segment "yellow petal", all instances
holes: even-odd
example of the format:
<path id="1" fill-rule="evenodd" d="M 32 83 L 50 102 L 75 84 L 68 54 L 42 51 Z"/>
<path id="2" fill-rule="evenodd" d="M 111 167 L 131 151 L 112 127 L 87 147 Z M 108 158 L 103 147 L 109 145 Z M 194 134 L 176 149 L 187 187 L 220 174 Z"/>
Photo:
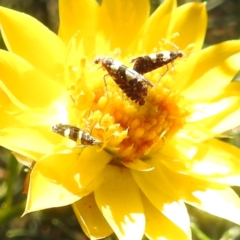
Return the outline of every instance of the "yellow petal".
<path id="1" fill-rule="evenodd" d="M 79 180 L 79 185 L 84 188 L 86 186 L 106 167 L 107 163 L 109 163 L 112 158 L 112 156 L 103 150 L 99 152 L 99 148 L 97 147 L 90 147 L 85 149 L 78 159 L 79 165 L 78 164 Z"/>
<path id="2" fill-rule="evenodd" d="M 234 105 L 235 109 L 229 109 L 230 111 L 225 112 L 222 114 L 221 115 L 222 117 L 220 121 L 219 122 L 219 117 L 217 122 L 212 119 L 212 121 L 207 123 L 206 122 L 206 127 L 210 128 L 213 132 L 217 133 L 221 133 L 230 130 L 239 126 L 240 112 L 239 106 L 237 109 L 237 105 Z M 240 102 L 238 102 L 238 107 L 240 104 Z"/>
<path id="3" fill-rule="evenodd" d="M 10 107 L 8 105 L 12 103 L 11 102 L 10 100 L 4 91 L 3 92 L 1 88 L 0 91 L 0 103 L 2 110 L 4 106 L 5 109 L 7 107 L 5 106 Z"/>
<path id="4" fill-rule="evenodd" d="M 228 220 L 233 222 L 237 224 L 240 224 L 240 199 L 238 195 L 230 188 L 227 188 L 223 190 L 213 190 L 197 191 L 192 194 L 199 199 L 199 203 L 188 203 L 202 210 L 214 215 Z"/>
<path id="5" fill-rule="evenodd" d="M 178 201 L 178 202 L 165 203 L 164 206 L 163 210 L 160 211 L 175 224 L 184 232 L 185 232 L 185 235 L 189 235 L 190 223 L 190 221 L 188 213 L 184 203 L 182 201 Z"/>
<path id="6" fill-rule="evenodd" d="M 176 0 L 167 0 L 169 1 L 164 1 L 147 20 L 141 32 L 141 35 L 137 35 L 137 36 L 133 44 L 133 48 L 139 46 L 139 39 L 143 40 L 142 41 L 142 44 L 141 49 L 137 49 L 143 53 L 146 51 L 146 53 L 150 53 L 152 52 L 154 48 L 158 47 L 158 43 L 163 39 L 161 38 L 166 38 L 167 33 L 171 19 L 173 10 L 176 8 Z"/>
<path id="7" fill-rule="evenodd" d="M 143 195 L 142 196 L 142 201 L 144 205 L 144 210 L 146 217 L 146 229 L 145 233 L 148 238 L 154 240 L 159 240 L 163 239 L 174 240 L 179 239 L 183 240 L 187 240 L 191 239 L 191 233 L 190 228 L 188 234 L 184 232 L 176 225 L 166 217 L 150 203 L 148 199 Z"/>
<path id="8" fill-rule="evenodd" d="M 5 128 L 9 126 L 20 124 L 20 120 L 19 122 L 13 115 L 9 114 L 2 110 L 4 109 L 0 108 L 0 119 L 1 119 L 0 123 L 0 127 L 1 131 Z"/>
<path id="9" fill-rule="evenodd" d="M 14 104 L 20 108 L 25 109 L 29 107 L 44 107 L 48 106 L 59 97 L 63 93 L 63 89 L 60 84 L 50 79 L 42 73 L 35 69 L 27 62 L 16 55 L 5 51 L 0 51 L 0 65 L 1 69 L 0 76 L 1 77 L 0 86 Z"/>
<path id="10" fill-rule="evenodd" d="M 28 198 L 27 205 L 25 213 L 42 209 L 67 205 L 71 204 L 76 201 L 80 199 L 81 196 L 86 196 L 94 190 L 94 185 L 92 183 L 86 182 L 86 179 L 80 175 L 79 170 L 80 166 L 78 158 L 79 153 L 72 153 L 70 154 L 65 154 L 51 155 L 40 161 L 35 165 L 32 171 L 30 183 L 30 190 L 28 194 Z M 83 183 L 88 184 L 87 186 L 80 185 Z M 92 177 L 91 172 L 89 179 Z"/>
<path id="11" fill-rule="evenodd" d="M 154 169 L 154 166 L 152 166 L 146 163 L 146 162 L 139 159 L 135 159 L 131 161 L 122 161 L 122 164 L 127 167 L 134 170 L 141 171 L 150 171 Z"/>
<path id="12" fill-rule="evenodd" d="M 51 155 L 47 157 L 42 160 L 35 166 L 34 171 L 38 169 L 46 178 L 51 179 L 56 181 L 74 194 L 78 194 L 82 196 L 85 196 L 94 190 L 93 181 L 108 162 L 112 157 L 104 151 L 99 152 L 99 147 L 89 147 L 84 149 L 75 149 L 79 151 L 72 152 L 68 154 L 59 154 Z"/>
<path id="13" fill-rule="evenodd" d="M 95 42 L 95 38 L 96 32 L 99 7 L 97 1 L 93 0 L 84 0 L 80 1 L 70 0 L 60 0 L 59 2 L 60 22 L 59 35 L 63 40 L 67 44 L 74 35 L 79 32 L 81 38 L 83 38 L 83 44 L 85 51 L 86 56 L 90 54 L 94 51 Z"/>
<path id="14" fill-rule="evenodd" d="M 178 172 L 184 171 L 188 171 L 188 170 L 191 166 L 193 163 L 192 159 L 196 154 L 201 147 L 200 143 L 196 143 L 190 140 L 180 137 L 173 137 L 161 150 L 161 152 L 157 153 L 152 156 L 153 159 L 157 159 L 159 160 L 166 165 L 171 169 Z M 202 147 L 203 149 L 204 151 L 204 147 Z"/>
<path id="15" fill-rule="evenodd" d="M 207 141 L 203 143 L 197 143 L 189 142 L 185 139 L 175 139 L 170 142 L 164 148 L 161 154 L 153 156 L 157 159 L 161 159 L 164 164 L 174 171 L 194 176 L 197 178 L 204 179 L 218 183 L 233 185 L 239 185 L 240 181 L 240 161 L 239 163 L 240 150 L 234 146 L 223 142 L 219 140 L 213 139 Z M 154 165 L 156 169 L 156 164 L 154 164 Z M 175 149 L 172 147 L 175 146 Z"/>
<path id="16" fill-rule="evenodd" d="M 216 102 L 209 102 L 196 104 L 192 107 L 193 111 L 193 115 L 192 113 L 188 118 L 188 122 L 196 122 L 205 119 L 207 120 L 203 122 L 206 124 L 198 123 L 201 125 L 207 126 L 205 125 L 210 121 L 211 123 L 213 119 L 215 124 L 219 120 L 220 120 L 222 116 L 227 115 L 226 112 L 231 111 L 238 106 L 239 106 L 240 98 L 239 96 L 222 96 L 222 98 L 218 99 L 216 99 Z M 206 119 L 209 118 L 212 117 L 211 119 Z M 239 125 L 240 123 L 240 118 L 239 120 Z M 207 125 L 210 127 L 210 124 Z"/>
<path id="17" fill-rule="evenodd" d="M 223 88 L 227 86 L 239 69 L 238 63 L 240 60 L 240 54 L 236 54 L 240 52 L 240 41 L 228 41 L 215 45 L 206 48 L 199 52 L 193 53 L 188 59 L 185 65 L 178 72 L 176 79 L 178 83 L 178 89 L 186 88 L 183 92 L 184 96 L 191 101 L 199 101 L 208 97 L 215 97 Z"/>
<path id="18" fill-rule="evenodd" d="M 26 214 L 30 212 L 53 207 L 58 207 L 68 205 L 79 200 L 81 198 L 77 195 L 72 194 L 74 193 L 68 191 L 64 186 L 53 180 L 47 178 L 43 175 L 41 173 L 38 169 L 38 164 L 37 162 L 32 172 L 31 175 L 30 183 L 26 207 L 24 214 Z"/>
<path id="19" fill-rule="evenodd" d="M 41 158 L 42 154 L 40 154 L 36 152 L 31 151 L 27 149 L 28 150 L 20 148 L 19 148 L 15 146 L 13 146 L 9 144 L 0 143 L 1 145 L 2 146 L 9 149 L 9 150 L 18 153 L 16 154 L 20 154 L 32 160 L 37 160 Z"/>
<path id="20" fill-rule="evenodd" d="M 201 179 L 196 176 L 196 177 L 188 175 L 183 173 L 179 173 L 165 166 L 161 165 L 161 166 L 168 181 L 178 194 L 181 199 L 188 202 L 199 202 L 199 201 L 193 194 L 193 192 L 199 191 L 203 191 L 209 189 L 224 189 L 228 186 L 227 184 L 217 183 L 210 180 L 206 178 L 207 179 Z M 155 163 L 159 165 L 158 163 L 159 159 L 156 159 Z"/>
<path id="21" fill-rule="evenodd" d="M 57 123 L 64 122 L 68 122 L 70 118 L 70 110 L 67 109 L 68 99 L 66 99 L 64 95 L 62 98 L 57 99 L 57 101 L 53 103 L 50 107 L 46 108 L 32 108 L 31 110 L 25 111 L 18 115 L 16 118 L 20 121 L 24 123 L 28 126 L 47 126 L 48 128 L 48 132 L 50 132 L 51 126 L 55 125 Z"/>
<path id="22" fill-rule="evenodd" d="M 212 176 L 214 181 L 224 184 L 239 186 L 240 182 L 240 162 L 239 164 L 240 149 L 234 146 L 219 140 L 215 139 L 210 139 L 207 143 L 209 147 L 208 155 L 202 160 L 203 166 L 206 162 L 205 168 L 209 169 L 204 173 L 208 175 L 208 171 L 212 174 L 216 173 Z M 196 165 L 193 167 L 192 172 L 201 171 L 202 167 L 201 166 L 201 162 L 196 162 Z"/>
<path id="23" fill-rule="evenodd" d="M 61 40 L 52 32 L 46 27 L 34 18 L 26 14 L 11 10 L 6 8 L 0 7 L 0 18 L 1 28 L 5 44 L 6 44 L 9 50 L 24 58 L 29 62 L 36 68 L 44 72 L 50 76 L 56 78 L 57 76 L 56 72 L 61 72 L 64 62 L 65 48 Z"/>
<path id="24" fill-rule="evenodd" d="M 170 202 L 176 200 L 177 200 L 174 190 L 171 186 L 166 180 L 164 176 L 163 172 L 161 172 L 161 169 L 157 170 L 154 168 L 152 171 L 148 172 L 131 171 L 134 178 L 138 185 L 144 193 L 150 200 L 153 204 L 153 202 L 157 204 L 158 208 L 158 209 L 162 209 L 165 202 Z M 164 195 L 162 194 L 164 191 Z M 148 187 L 151 186 L 151 188 Z"/>
<path id="25" fill-rule="evenodd" d="M 226 103 L 226 104 L 222 106 L 222 111 L 221 111 L 216 115 L 208 118 L 201 121 L 198 121 L 197 124 L 202 125 L 211 130 L 212 132 L 217 133 L 221 133 L 234 128 L 240 125 L 240 97 L 239 99 L 240 93 L 240 83 L 238 82 L 233 82 L 229 84 L 229 85 L 225 90 L 219 97 L 222 101 Z M 220 107 L 219 105 L 219 109 L 220 111 Z"/>
<path id="26" fill-rule="evenodd" d="M 54 143 L 51 142 L 45 137 L 46 136 L 36 129 L 31 128 L 27 128 L 26 126 L 22 124 L 18 124 L 17 126 L 10 126 L 7 128 L 1 130 L 1 133 L 0 144 L 5 147 L 12 150 L 23 154 L 24 156 L 23 151 L 26 155 L 28 151 L 29 152 L 35 152 L 39 157 L 39 154 L 47 154 L 52 151 L 54 147 Z"/>
<path id="27" fill-rule="evenodd" d="M 106 221 L 98 207 L 95 201 L 94 196 L 95 195 L 91 194 L 85 197 L 84 197 L 78 201 L 73 204 L 73 208 L 79 222 L 85 234 L 91 239 L 96 239 L 103 238 L 109 236 L 112 232 L 112 230 Z"/>
<path id="28" fill-rule="evenodd" d="M 180 203 L 176 192 L 174 188 L 170 184 L 165 177 L 163 172 L 159 166 L 158 168 L 153 170 L 149 172 L 144 172 L 132 171 L 132 174 L 135 180 L 142 191 L 146 196 L 151 203 L 168 218 L 187 234 L 188 234 L 190 224 L 188 214 L 184 204 Z"/>
<path id="29" fill-rule="evenodd" d="M 183 6 L 177 8 L 173 13 L 173 19 L 171 20 L 171 24 L 169 30 L 168 36 L 169 40 L 173 34 L 177 32 L 181 35 L 177 39 L 174 43 L 181 49 L 182 49 L 186 48 L 188 44 L 194 43 L 195 45 L 195 50 L 197 49 L 201 49 L 205 36 L 206 29 L 207 25 L 207 18 L 206 5 L 201 3 L 188 3 L 188 4 L 181 5 Z"/>
<path id="30" fill-rule="evenodd" d="M 99 29 L 103 30 L 105 37 L 106 41 L 110 41 L 111 49 L 113 49 L 117 47 L 121 49 L 128 49 L 131 42 L 141 28 L 143 23 L 145 22 L 149 14 L 149 10 L 150 6 L 149 1 L 145 0 L 131 0 L 125 1 L 119 0 L 115 0 L 114 3 L 110 0 L 103 0 L 100 9 Z M 124 34 L 127 37 L 123 37 Z"/>
<path id="31" fill-rule="evenodd" d="M 143 211 L 143 207 L 141 201 L 138 188 L 136 184 L 133 180 L 130 173 L 126 168 L 122 168 L 114 166 L 109 166 L 104 170 L 103 174 L 105 181 L 95 192 L 95 196 L 96 202 L 100 210 L 107 221 L 119 239 L 124 240 L 130 239 L 134 239 L 138 240 L 142 239 L 145 229 L 145 219 Z"/>
<path id="32" fill-rule="evenodd" d="M 199 143 L 211 138 L 213 138 L 215 135 L 210 129 L 206 128 L 200 124 L 199 124 L 195 122 L 191 123 L 187 123 L 177 134 L 178 137 L 183 137 L 181 138 L 187 139 L 194 142 L 199 142 Z"/>

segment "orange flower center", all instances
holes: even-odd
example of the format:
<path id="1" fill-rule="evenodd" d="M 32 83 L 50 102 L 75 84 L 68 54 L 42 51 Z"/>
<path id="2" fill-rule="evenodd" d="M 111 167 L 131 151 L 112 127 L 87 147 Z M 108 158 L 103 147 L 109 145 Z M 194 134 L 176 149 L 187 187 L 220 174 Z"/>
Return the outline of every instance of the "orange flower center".
<path id="1" fill-rule="evenodd" d="M 149 80 L 154 83 L 154 87 L 148 87 L 148 94 L 145 99 L 145 103 L 142 107 L 128 98 L 111 76 L 105 76 L 105 83 L 104 80 L 104 75 L 103 71 L 98 69 L 94 71 L 91 77 L 78 78 L 77 83 L 71 90 L 72 97 L 81 117 L 79 124 L 80 128 L 89 132 L 94 137 L 102 142 L 101 147 L 114 154 L 113 161 L 130 161 L 134 159 L 145 159 L 150 154 L 160 149 L 168 139 L 172 137 L 178 130 L 182 128 L 185 123 L 185 119 L 188 114 L 183 100 L 180 95 L 175 92 L 171 91 L 171 86 L 174 82 L 174 75 L 169 73 L 165 74 L 159 82 L 159 75 L 149 74 L 153 78 L 148 77 Z"/>

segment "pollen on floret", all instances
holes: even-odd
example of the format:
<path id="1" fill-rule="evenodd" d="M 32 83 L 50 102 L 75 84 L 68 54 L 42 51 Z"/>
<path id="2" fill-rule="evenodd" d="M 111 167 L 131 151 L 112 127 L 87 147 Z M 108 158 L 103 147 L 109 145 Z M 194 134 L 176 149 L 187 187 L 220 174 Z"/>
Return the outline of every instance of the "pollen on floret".
<path id="1" fill-rule="evenodd" d="M 108 100 L 106 96 L 101 96 L 103 97 L 100 97 L 97 104 L 99 109 L 104 109 L 106 107 L 107 103 Z"/>
<path id="2" fill-rule="evenodd" d="M 131 138 L 136 139 L 137 139 L 143 136 L 145 132 L 144 128 L 140 127 L 139 127 L 135 129 L 133 129 L 133 137 Z"/>
<path id="3" fill-rule="evenodd" d="M 133 120 L 132 121 L 130 127 L 131 129 L 135 129 L 141 125 L 141 119 L 137 119 L 137 118 Z"/>

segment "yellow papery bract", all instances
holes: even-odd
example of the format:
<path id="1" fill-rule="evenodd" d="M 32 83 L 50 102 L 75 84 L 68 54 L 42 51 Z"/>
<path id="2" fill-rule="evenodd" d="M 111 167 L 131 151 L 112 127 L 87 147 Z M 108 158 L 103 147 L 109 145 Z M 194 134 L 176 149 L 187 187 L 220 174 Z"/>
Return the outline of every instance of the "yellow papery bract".
<path id="1" fill-rule="evenodd" d="M 29 152 L 26 149 L 26 145 L 32 152 L 36 152 L 36 154 L 46 154 L 52 151 L 55 145 L 49 141 L 50 140 L 46 138 L 46 131 L 44 135 L 37 129 L 29 128 L 22 124 L 23 125 L 19 124 L 18 125 L 9 127 L 2 130 L 1 129 L 0 142 L 1 146 L 3 146 L 14 151 L 17 149 L 22 149 L 21 153 L 23 151 Z"/>
<path id="2" fill-rule="evenodd" d="M 225 111 L 231 109 L 231 107 L 237 104 L 238 105 L 239 104 L 240 96 L 234 97 L 223 96 L 218 102 L 210 102 L 197 104 L 193 105 L 193 114 L 189 116 L 188 121 L 191 122 L 196 122 L 200 121 L 204 119 L 207 119 L 211 117 L 215 117 Z"/>
<path id="3" fill-rule="evenodd" d="M 105 181 L 95 192 L 95 196 L 96 202 L 99 208 L 103 215 L 118 237 L 119 239 L 128 240 L 132 239 L 141 240 L 145 231 L 145 220 L 143 207 L 141 202 L 140 193 L 136 184 L 133 180 L 128 170 L 124 168 L 121 168 L 113 166 L 107 166 L 102 174 L 104 175 Z"/>
<path id="4" fill-rule="evenodd" d="M 97 164 L 96 160 L 93 155 L 89 156 L 90 149 L 85 149 L 79 158 L 79 152 L 74 152 L 67 154 L 57 154 L 46 157 L 37 163 L 34 167 L 31 174 L 30 189 L 34 189 L 31 191 L 29 191 L 28 195 L 27 212 L 39 210 L 42 202 L 43 202 L 43 208 L 48 208 L 56 206 L 62 206 L 67 205 L 67 201 L 69 205 L 70 204 L 78 200 L 83 196 L 87 195 L 93 191 L 95 186 L 92 185 L 92 181 L 101 170 L 101 168 L 93 168 L 93 174 L 87 171 L 86 171 L 85 167 L 92 168 L 91 159 L 95 160 L 96 164 Z M 88 160 L 85 165 L 82 165 L 84 160 Z M 104 160 L 104 153 L 103 151 L 102 156 Z M 87 162 L 91 165 L 86 166 Z M 51 199 L 51 201 L 47 201 L 47 199 Z M 101 184 L 98 181 L 97 184 Z M 42 196 L 38 196 L 42 193 Z"/>
<path id="5" fill-rule="evenodd" d="M 37 160 L 41 158 L 42 154 L 28 150 L 22 148 L 12 144 L 7 141 L 5 142 L 4 138 L 3 140 L 2 138 L 0 143 L 1 145 L 2 146 L 12 151 L 14 156 L 15 151 L 18 155 L 19 154 L 27 158 L 31 159 L 31 161 L 33 160 Z"/>
<path id="6" fill-rule="evenodd" d="M 94 239 L 103 238 L 109 236 L 112 232 L 112 230 L 104 218 L 95 201 L 94 196 L 93 194 L 89 194 L 88 196 L 84 197 L 80 200 L 73 204 L 73 208 L 75 213 L 82 228 L 85 233 L 90 239 Z"/>
<path id="7" fill-rule="evenodd" d="M 164 176 L 164 172 L 159 168 L 153 170 L 149 172 L 142 172 L 132 171 L 132 175 L 142 191 L 146 196 L 153 206 L 154 206 L 173 222 L 186 233 L 188 233 L 190 225 L 188 215 L 186 210 L 183 204 L 177 201 L 181 198 L 177 196 L 176 192 L 173 187 L 169 184 L 168 179 Z M 151 185 L 151 188 L 148 187 Z"/>
<path id="8" fill-rule="evenodd" d="M 238 127 L 239 125 L 238 119 L 240 118 L 240 110 L 238 107 L 237 109 L 233 109 L 235 110 L 231 112 L 229 111 L 225 113 L 224 119 L 222 119 L 216 123 L 217 124 L 213 127 L 213 131 L 218 132 L 216 133 L 221 132 L 227 131 L 229 130 Z M 228 114 L 228 116 L 225 115 Z"/>
<path id="9" fill-rule="evenodd" d="M 94 47 L 96 43 L 95 35 L 97 30 L 98 16 L 99 8 L 98 3 L 94 0 L 86 0 L 82 1 L 70 0 L 59 0 L 60 20 L 60 24 L 59 35 L 63 40 L 67 44 L 74 35 L 78 33 L 83 42 L 83 45 L 85 50 L 85 54 L 88 56 L 94 52 Z M 89 21 L 85 21 L 86 18 Z"/>
<path id="10" fill-rule="evenodd" d="M 194 176 L 197 178 L 218 183 L 235 185 L 239 185 L 240 177 L 240 171 L 239 173 L 240 166 L 239 160 L 240 150 L 235 147 L 225 143 L 218 140 L 209 140 L 204 143 L 195 144 L 192 142 L 188 142 L 187 140 L 179 139 L 179 141 L 172 141 L 172 145 L 170 144 L 166 147 L 162 153 L 164 162 L 169 168 L 180 173 L 183 173 Z M 173 151 L 171 146 L 175 145 L 176 143 L 178 147 Z M 153 156 L 156 158 L 158 156 Z M 170 161 L 168 160 L 173 159 Z"/>
<path id="11" fill-rule="evenodd" d="M 205 191 L 199 191 L 193 192 L 193 195 L 197 198 L 198 198 L 200 203 L 197 204 L 196 202 L 193 203 L 189 202 L 189 204 L 193 205 L 193 206 L 219 217 L 224 218 L 231 221 L 237 223 L 235 224 L 240 224 L 240 200 L 238 195 L 230 188 L 225 188 L 227 189 L 219 190 L 213 190 L 209 189 Z"/>
<path id="12" fill-rule="evenodd" d="M 211 129 L 212 129 L 213 132 L 218 133 L 224 132 L 236 127 L 240 126 L 239 125 L 238 119 L 240 118 L 240 107 L 239 94 L 239 90 L 237 94 L 236 93 L 233 95 L 237 95 L 238 101 L 235 101 L 234 104 L 230 105 L 230 107 L 224 111 L 220 113 L 216 116 L 209 119 L 204 120 L 199 122 L 201 125 L 204 124 L 205 124 L 206 128 Z M 237 85 L 240 85 L 238 82 Z"/>
<path id="13" fill-rule="evenodd" d="M 20 120 L 19 122 L 15 117 L 16 116 L 13 116 L 10 114 L 6 112 L 2 109 L 0 109 L 0 120 L 1 118 L 0 125 L 0 129 L 1 129 L 0 131 L 4 130 L 6 128 L 10 126 L 8 125 L 16 125 L 20 124 Z"/>
<path id="14" fill-rule="evenodd" d="M 236 147 L 216 139 L 211 139 L 205 144 L 208 144 L 209 148 L 209 155 L 205 157 L 202 161 L 208 163 L 208 162 L 213 165 L 210 171 L 217 172 L 218 170 L 216 169 L 223 169 L 221 170 L 225 172 L 221 176 L 221 172 L 220 170 L 220 175 L 212 176 L 211 176 L 210 180 L 215 181 L 220 183 L 225 184 L 236 186 L 239 186 L 240 182 L 240 162 L 239 164 L 240 149 Z M 203 174 L 203 175 L 207 174 L 207 171 Z M 193 173 L 196 171 L 193 168 Z M 197 167 L 196 165 L 196 169 L 198 169 Z"/>
<path id="15" fill-rule="evenodd" d="M 1 89 L 0 90 L 0 104 L 1 108 L 6 107 L 6 106 L 11 107 L 7 105 L 11 104 L 11 102 L 9 98 L 5 92 Z"/>
<path id="16" fill-rule="evenodd" d="M 200 101 L 202 97 L 205 98 L 210 96 L 215 97 L 215 94 L 229 84 L 235 74 L 239 71 L 239 67 L 237 63 L 240 57 L 240 54 L 233 56 L 238 53 L 239 53 L 240 49 L 239 41 L 228 41 L 212 46 L 208 47 L 198 52 L 189 57 L 186 65 L 185 63 L 179 71 L 175 81 L 179 82 L 178 83 L 177 88 L 183 90 L 182 94 L 191 101 L 194 101 L 194 99 L 198 99 Z M 209 81 L 209 77 L 211 77 L 211 81 Z M 201 93 L 205 92 L 206 95 Z"/>
<path id="17" fill-rule="evenodd" d="M 106 0 L 101 3 L 100 12 L 99 27 L 103 32 L 105 37 L 105 41 L 109 43 L 112 50 L 117 47 L 121 49 L 127 49 L 129 52 L 128 48 L 132 40 L 135 36 L 140 30 L 142 25 L 147 19 L 149 12 L 150 5 L 148 0 L 131 0 L 125 1 L 119 0 L 115 0 L 113 5 L 111 0 Z M 127 37 L 122 37 L 124 35 Z"/>
<path id="18" fill-rule="evenodd" d="M 41 171 L 38 170 L 37 163 L 34 168 L 34 170 L 31 174 L 31 177 L 29 189 L 27 201 L 27 203 L 24 214 L 34 211 L 40 210 L 53 207 L 58 207 L 68 205 L 77 201 L 80 199 L 80 196 L 74 194 L 58 182 L 54 181 L 56 180 L 46 178 L 46 176 L 42 175 Z"/>
<path id="19" fill-rule="evenodd" d="M 27 62 L 23 59 L 16 55 L 5 51 L 0 51 L 0 64 L 1 70 L 0 75 L 1 79 L 0 82 L 0 86 L 7 95 L 12 102 L 21 109 L 47 107 L 54 101 L 63 93 L 63 89 L 61 85 L 48 77 L 41 72 L 34 68 Z"/>
<path id="20" fill-rule="evenodd" d="M 240 110 L 239 108 L 240 104 L 239 97 L 232 98 L 234 99 L 233 104 L 229 104 L 229 107 L 224 109 L 226 110 L 221 112 L 220 112 L 216 115 L 209 118 L 204 119 L 201 121 L 196 122 L 201 125 L 204 125 L 206 128 L 211 129 L 212 132 L 216 134 L 221 133 L 229 130 L 233 128 L 231 127 L 237 127 L 239 124 L 238 120 L 240 116 Z M 225 107 L 224 105 L 223 108 Z"/>
<path id="21" fill-rule="evenodd" d="M 180 138 L 191 140 L 190 141 L 199 143 L 204 141 L 210 138 L 213 138 L 215 135 L 211 130 L 206 128 L 200 124 L 193 122 L 195 123 L 187 123 L 182 130 L 181 129 L 177 135 L 179 139 Z"/>
<path id="22" fill-rule="evenodd" d="M 84 196 L 90 193 L 95 188 L 91 184 L 107 163 L 109 157 L 107 153 L 103 151 L 99 153 L 97 147 L 93 147 L 90 149 L 77 149 L 74 152 L 66 154 L 57 154 L 48 156 L 43 159 L 34 167 L 33 172 L 37 171 L 41 171 L 41 174 L 45 176 L 47 179 L 51 179 L 56 182 L 60 185 L 62 185 L 72 193 L 80 196 Z M 96 156 L 98 156 L 100 160 L 106 160 L 104 161 L 97 161 Z M 79 156 L 79 150 L 81 154 Z M 93 164 L 96 166 L 93 168 Z M 95 157 L 94 153 L 95 151 Z"/>
<path id="23" fill-rule="evenodd" d="M 222 189 L 226 189 L 227 186 L 228 188 L 228 184 L 219 183 L 212 181 L 212 179 L 205 178 L 201 179 L 196 175 L 197 176 L 191 176 L 184 173 L 179 173 L 176 171 L 172 171 L 172 169 L 168 166 L 164 166 L 161 164 L 159 164 L 156 159 L 155 162 L 156 168 L 160 168 L 163 169 L 166 178 L 171 186 L 175 189 L 176 195 L 177 195 L 182 199 L 185 201 L 190 202 L 199 202 L 199 200 L 191 193 L 198 191 L 203 191 L 209 189 L 209 188 L 217 190 Z"/>
<path id="24" fill-rule="evenodd" d="M 183 231 L 174 223 L 165 216 L 159 210 L 154 207 L 144 195 L 142 195 L 142 200 L 144 207 L 146 216 L 146 231 L 145 233 L 148 238 L 153 240 L 158 239 L 163 239 L 174 240 L 179 239 L 184 240 L 191 239 L 191 235 L 190 228 L 188 233 L 187 233 Z"/>
<path id="25" fill-rule="evenodd" d="M 180 35 L 180 37 L 176 39 L 175 43 L 181 49 L 182 49 L 186 48 L 189 43 L 193 43 L 195 44 L 195 48 L 194 49 L 198 51 L 198 50 L 202 48 L 202 46 L 205 35 L 207 24 L 207 16 L 205 6 L 205 4 L 199 3 L 188 3 L 176 9 L 173 13 L 173 19 L 172 19 L 168 34 L 169 38 L 175 33 L 178 32 Z M 198 16 L 197 18 L 195 17 Z"/>
<path id="26" fill-rule="evenodd" d="M 50 129 L 51 131 L 51 127 L 48 127 L 56 123 L 61 122 L 67 122 L 71 115 L 70 112 L 71 112 L 67 105 L 68 103 L 68 99 L 64 99 L 64 96 L 62 99 L 60 98 L 49 107 L 47 108 L 35 108 L 25 112 L 23 112 L 17 116 L 16 117 L 19 121 L 24 122 L 26 125 L 31 126 L 47 126 L 49 131 Z M 45 118 L 47 114 L 48 118 Z"/>
<path id="27" fill-rule="evenodd" d="M 122 161 L 122 164 L 130 169 L 131 169 L 139 171 L 150 171 L 154 169 L 154 167 L 148 164 L 148 163 L 138 159 L 135 159 L 131 161 Z"/>
<path id="28" fill-rule="evenodd" d="M 79 188 L 83 188 L 92 182 L 92 181 L 106 166 L 110 161 L 112 157 L 112 156 L 107 153 L 104 151 L 99 151 L 99 147 L 92 147 L 84 150 L 84 152 L 79 156 L 78 161 L 78 167 L 76 168 L 79 172 Z"/>
<path id="29" fill-rule="evenodd" d="M 26 14 L 11 10 L 6 8 L 0 7 L 0 20 L 1 28 L 4 40 L 9 50 L 25 59 L 33 65 L 37 69 L 54 78 L 56 78 L 58 73 L 62 73 L 63 69 L 65 50 L 65 48 L 61 40 L 52 32 L 46 27 L 34 18 Z"/>
<path id="30" fill-rule="evenodd" d="M 146 53 L 150 53 L 154 50 L 153 49 L 157 47 L 162 38 L 166 38 L 167 32 L 169 27 L 169 23 L 171 20 L 172 15 L 176 7 L 176 0 L 172 0 L 168 1 L 164 1 L 159 7 L 147 20 L 142 29 L 140 34 L 136 37 L 132 47 L 134 50 L 137 46 L 138 47 L 137 52 L 140 52 L 141 54 Z M 139 47 L 139 43 L 140 39 L 142 41 L 140 46 Z"/>

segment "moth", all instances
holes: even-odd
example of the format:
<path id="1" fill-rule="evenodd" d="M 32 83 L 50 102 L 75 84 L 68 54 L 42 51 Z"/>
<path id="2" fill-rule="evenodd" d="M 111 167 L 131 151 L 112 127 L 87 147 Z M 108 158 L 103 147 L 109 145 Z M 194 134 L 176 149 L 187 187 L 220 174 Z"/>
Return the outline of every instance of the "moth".
<path id="1" fill-rule="evenodd" d="M 108 73 L 108 74 L 104 76 L 104 81 L 106 86 L 106 82 L 105 77 L 108 75 L 110 75 L 116 83 L 129 98 L 133 101 L 140 105 L 144 105 L 145 103 L 145 98 L 148 94 L 148 86 L 153 87 L 154 85 L 148 80 L 138 72 L 124 65 L 120 62 L 112 58 L 108 57 L 97 57 L 93 60 L 95 64 L 102 64 L 103 69 L 105 69 Z"/>
<path id="2" fill-rule="evenodd" d="M 65 124 L 58 124 L 52 127 L 52 131 L 60 135 L 70 139 L 82 145 L 87 146 L 91 146 L 96 145 L 101 143 L 102 142 L 92 136 L 88 133 L 84 131 L 77 127 L 71 125 Z"/>
<path id="3" fill-rule="evenodd" d="M 170 63 L 172 64 L 177 58 L 181 58 L 184 55 L 182 51 L 178 50 L 173 50 L 169 51 L 163 51 L 158 53 L 154 53 L 147 55 L 140 56 L 135 58 L 131 59 L 131 63 L 134 63 L 133 67 L 133 71 L 134 70 L 141 74 L 144 74 L 152 71 L 163 66 L 166 66 L 167 68 L 166 72 L 163 75 L 168 71 L 168 64 Z"/>

